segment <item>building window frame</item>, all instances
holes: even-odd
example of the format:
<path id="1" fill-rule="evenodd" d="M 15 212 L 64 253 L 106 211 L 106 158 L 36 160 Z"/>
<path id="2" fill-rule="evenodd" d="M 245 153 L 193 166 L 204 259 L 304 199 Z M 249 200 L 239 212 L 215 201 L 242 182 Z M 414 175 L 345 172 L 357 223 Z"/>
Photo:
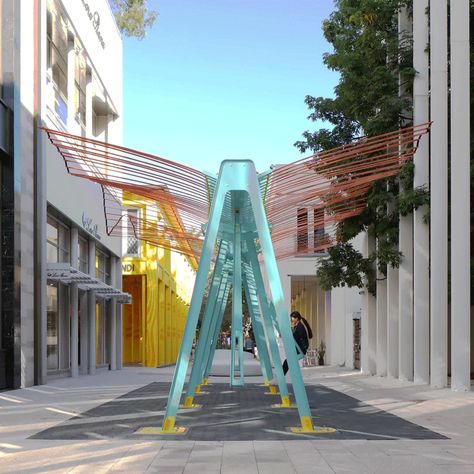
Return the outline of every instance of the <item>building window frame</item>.
<path id="1" fill-rule="evenodd" d="M 308 238 L 308 208 L 297 208 L 297 229 L 296 236 L 297 252 L 307 252 L 308 250 L 309 239 Z"/>
<path id="2" fill-rule="evenodd" d="M 141 209 L 137 207 L 127 207 L 124 209 L 123 222 L 124 222 L 123 229 L 123 242 L 122 251 L 124 256 L 140 258 L 141 252 L 141 244 L 140 239 L 137 238 L 136 233 L 139 226 Z"/>
<path id="3" fill-rule="evenodd" d="M 51 74 L 50 79 L 53 85 L 54 93 L 54 112 L 64 125 L 67 125 L 68 113 L 68 62 L 69 36 L 68 32 L 69 24 L 67 17 L 60 9 L 56 1 L 52 2 L 48 2 L 47 19 L 47 67 Z"/>
<path id="4" fill-rule="evenodd" d="M 89 243 L 88 239 L 80 235 L 78 237 L 78 261 L 77 263 L 79 271 L 85 273 L 89 273 Z"/>
<path id="5" fill-rule="evenodd" d="M 55 217 L 48 213 L 47 218 L 47 240 L 46 244 L 47 248 L 47 261 L 50 263 L 54 263 L 61 262 L 70 263 L 70 227 Z M 56 230 L 56 237 L 53 236 L 52 229 Z"/>
<path id="6" fill-rule="evenodd" d="M 74 85 L 74 102 L 75 118 L 84 133 L 86 129 L 86 97 L 87 75 L 87 60 L 82 46 L 79 41 L 80 40 L 75 39 L 75 52 Z"/>
<path id="7" fill-rule="evenodd" d="M 96 247 L 96 277 L 101 281 L 105 282 L 106 284 L 110 284 L 111 276 L 111 257 L 109 253 L 105 252 L 99 248 Z"/>

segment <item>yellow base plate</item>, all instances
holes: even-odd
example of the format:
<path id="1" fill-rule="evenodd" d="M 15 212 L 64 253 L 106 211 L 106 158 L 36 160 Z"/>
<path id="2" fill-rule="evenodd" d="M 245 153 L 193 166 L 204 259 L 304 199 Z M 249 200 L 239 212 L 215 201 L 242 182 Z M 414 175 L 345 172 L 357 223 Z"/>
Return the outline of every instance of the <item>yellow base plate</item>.
<path id="1" fill-rule="evenodd" d="M 134 432 L 136 433 L 134 434 L 156 435 L 178 435 L 185 434 L 187 430 L 185 427 L 174 427 L 172 430 L 168 431 L 163 431 L 162 427 L 143 427 Z"/>
<path id="2" fill-rule="evenodd" d="M 197 409 L 202 408 L 202 405 L 198 404 L 193 404 L 190 406 L 185 406 L 184 404 L 180 404 L 179 407 L 181 409 Z"/>
<path id="3" fill-rule="evenodd" d="M 333 433 L 337 431 L 335 428 L 327 427 L 315 427 L 311 430 L 308 430 L 301 427 L 293 427 L 289 428 L 289 430 L 294 433 L 315 434 L 326 434 Z"/>
<path id="4" fill-rule="evenodd" d="M 291 403 L 290 405 L 276 404 L 272 404 L 271 407 L 274 408 L 283 408 L 291 409 L 298 408 L 297 405 L 298 404 Z"/>

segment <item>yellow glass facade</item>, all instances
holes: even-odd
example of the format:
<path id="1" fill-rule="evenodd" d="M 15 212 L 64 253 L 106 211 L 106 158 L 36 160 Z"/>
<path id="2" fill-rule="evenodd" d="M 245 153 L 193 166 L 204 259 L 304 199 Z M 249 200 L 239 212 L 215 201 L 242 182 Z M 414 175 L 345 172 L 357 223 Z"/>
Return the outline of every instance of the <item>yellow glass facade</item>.
<path id="1" fill-rule="evenodd" d="M 142 241 L 139 244 L 139 256 L 123 256 L 122 261 L 123 291 L 132 294 L 132 304 L 123 306 L 123 364 L 140 364 L 150 367 L 155 367 L 176 363 L 195 278 L 195 269 L 190 265 L 194 264 L 180 254 Z M 129 205 L 146 213 L 146 203 L 139 207 L 136 200 L 130 200 Z M 124 199 L 124 208 L 128 202 Z"/>

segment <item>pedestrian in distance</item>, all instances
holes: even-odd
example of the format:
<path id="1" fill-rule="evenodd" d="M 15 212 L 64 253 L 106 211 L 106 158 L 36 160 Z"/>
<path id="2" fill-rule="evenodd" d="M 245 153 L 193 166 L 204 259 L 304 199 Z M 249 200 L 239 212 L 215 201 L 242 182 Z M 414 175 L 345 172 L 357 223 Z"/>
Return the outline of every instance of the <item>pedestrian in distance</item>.
<path id="1" fill-rule="evenodd" d="M 309 340 L 313 336 L 311 328 L 307 320 L 297 311 L 293 311 L 290 315 L 291 319 L 291 325 L 294 338 L 297 345 L 297 353 L 303 357 L 306 353 L 308 349 L 309 345 Z M 288 363 L 286 359 L 282 366 L 283 372 L 285 376 L 288 371 Z M 300 351 L 300 350 L 302 351 L 302 356 Z"/>

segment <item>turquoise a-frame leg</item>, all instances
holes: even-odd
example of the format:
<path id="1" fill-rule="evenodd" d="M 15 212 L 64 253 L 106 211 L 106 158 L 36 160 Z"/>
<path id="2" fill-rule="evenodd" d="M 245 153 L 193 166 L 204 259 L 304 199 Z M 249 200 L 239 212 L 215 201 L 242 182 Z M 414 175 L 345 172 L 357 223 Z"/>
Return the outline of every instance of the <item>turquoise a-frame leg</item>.
<path id="1" fill-rule="evenodd" d="M 242 284 L 241 237 L 241 230 L 240 213 L 239 209 L 234 208 L 238 206 L 237 195 L 232 200 L 234 224 L 233 255 L 233 270 L 232 303 L 231 341 L 231 363 L 230 386 L 244 386 L 243 346 L 243 333 L 242 310 Z M 236 377 L 237 366 L 238 364 L 239 377 Z"/>
<path id="2" fill-rule="evenodd" d="M 289 315 L 284 300 L 282 288 L 275 256 L 271 240 L 270 232 L 266 218 L 263 203 L 259 198 L 256 180 L 253 182 L 249 179 L 249 193 L 255 219 L 260 245 L 262 250 L 263 262 L 267 271 L 269 285 L 273 303 L 275 307 L 277 319 L 283 342 L 288 364 L 294 392 L 301 423 L 301 427 L 294 428 L 294 431 L 305 432 L 314 432 L 311 413 L 298 361 L 294 340 L 290 326 Z"/>
<path id="3" fill-rule="evenodd" d="M 272 368 L 269 356 L 259 308 L 256 293 L 254 288 L 249 288 L 248 280 L 250 279 L 248 265 L 244 265 L 243 281 L 243 285 L 246 297 L 248 309 L 250 314 L 254 335 L 263 376 L 267 385 L 272 378 Z"/>
<path id="4" fill-rule="evenodd" d="M 217 316 L 217 324 L 214 331 L 210 346 L 210 351 L 203 377 L 206 381 L 209 377 L 209 376 L 214 358 L 217 342 L 219 332 L 222 325 L 223 319 L 229 296 L 230 292 L 231 284 L 228 282 L 224 290 L 224 295 L 222 301 L 220 311 Z"/>
<path id="5" fill-rule="evenodd" d="M 230 161 L 226 160 L 221 165 L 217 184 L 215 189 L 202 251 L 200 259 L 194 288 L 179 354 L 168 399 L 168 403 L 162 427 L 162 433 L 176 434 L 185 430 L 175 427 L 175 420 L 184 384 L 195 331 L 202 303 L 213 252 L 220 233 L 221 237 L 231 226 L 233 237 L 234 272 L 233 277 L 233 296 L 241 295 L 241 225 L 251 223 L 254 227 L 262 250 L 263 262 L 267 270 L 272 301 L 275 307 L 276 317 L 284 344 L 301 422 L 299 431 L 314 432 L 309 406 L 298 362 L 288 314 L 283 299 L 283 295 L 268 225 L 266 218 L 254 164 L 247 160 Z M 250 208 L 246 215 L 248 222 L 244 222 L 241 214 L 237 220 L 235 210 L 239 208 L 239 213 L 246 210 L 235 203 L 234 196 L 242 196 L 241 190 L 248 194 Z M 239 316 L 239 303 L 233 307 L 233 319 Z M 225 195 L 230 192 L 231 196 L 230 202 L 236 207 L 229 205 Z M 286 385 L 283 379 L 279 390 L 285 389 Z M 239 366 L 242 376 L 243 374 L 242 361 Z M 264 321 L 268 319 L 268 314 L 263 314 Z M 255 265 L 251 266 L 255 273 Z"/>
<path id="6" fill-rule="evenodd" d="M 216 312 L 216 307 L 220 307 L 219 300 L 219 292 L 221 285 L 225 284 L 223 277 L 223 271 L 227 256 L 228 250 L 228 244 L 224 241 L 220 241 L 217 258 L 213 273 L 209 294 L 207 299 L 200 332 L 195 351 L 193 364 L 189 381 L 185 399 L 183 405 L 184 408 L 194 408 L 193 399 L 196 391 L 200 391 L 200 385 L 203 381 L 204 363 L 210 350 L 209 346 L 210 340 L 211 327 L 213 320 L 212 315 Z"/>
<path id="7" fill-rule="evenodd" d="M 255 286 L 262 310 L 264 323 L 274 367 L 274 372 L 276 376 L 281 398 L 281 405 L 284 407 L 291 407 L 288 389 L 282 367 L 282 363 L 276 338 L 275 329 L 272 313 L 272 304 L 268 299 L 266 293 L 257 253 L 253 240 L 247 240 L 247 250 L 246 255 L 249 261 L 252 271 L 251 275 L 253 276 Z M 269 391 L 270 394 L 277 394 L 275 387 L 270 384 Z"/>
<path id="8" fill-rule="evenodd" d="M 175 427 L 175 421 L 177 413 L 189 363 L 194 336 L 206 286 L 207 279 L 216 242 L 226 193 L 225 185 L 220 185 L 223 176 L 222 173 L 219 177 L 211 208 L 209 221 L 207 227 L 205 237 L 197 271 L 194 289 L 191 300 L 181 344 L 170 390 L 165 415 L 162 426 L 162 432 L 171 434 L 182 433 L 186 429 Z"/>

